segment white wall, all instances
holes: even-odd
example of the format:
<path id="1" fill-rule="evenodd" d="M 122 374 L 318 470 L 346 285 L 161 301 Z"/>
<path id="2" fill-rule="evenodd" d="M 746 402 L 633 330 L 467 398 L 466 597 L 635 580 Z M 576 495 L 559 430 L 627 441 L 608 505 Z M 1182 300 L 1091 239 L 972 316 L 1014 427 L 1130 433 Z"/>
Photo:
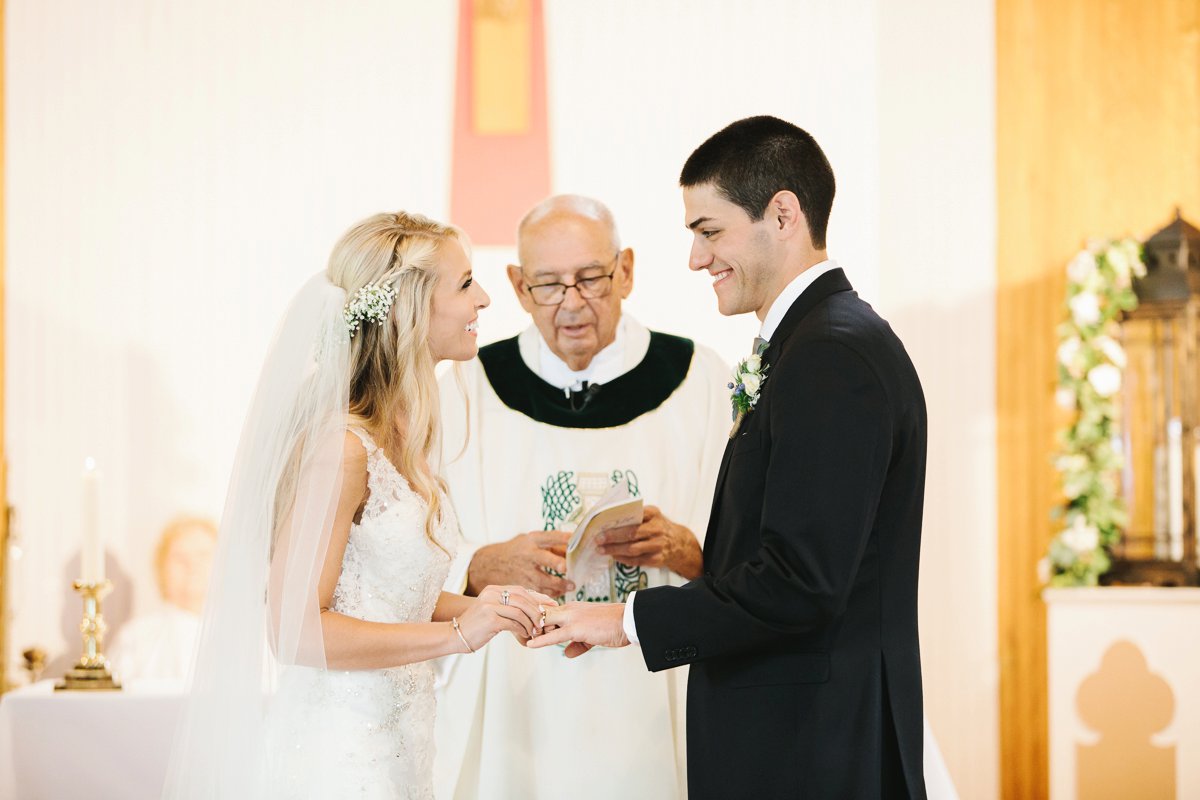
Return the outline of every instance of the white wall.
<path id="1" fill-rule="evenodd" d="M 113 554 L 136 584 L 135 607 L 154 605 L 148 555 L 160 524 L 180 509 L 217 514 L 244 410 L 271 328 L 303 277 L 319 269 L 340 231 L 369 212 L 404 207 L 444 218 L 447 208 L 456 3 L 372 1 L 352 5 L 274 0 L 132 0 L 107 6 L 67 0 L 10 0 L 7 4 L 8 428 L 12 501 L 18 508 L 22 555 L 15 565 L 13 646 L 72 650 L 63 605 L 66 563 L 78 548 L 80 465 L 91 454 L 104 468 L 104 526 Z M 627 307 L 650 326 L 692 336 L 733 360 L 745 351 L 758 326 L 752 319 L 718 317 L 707 279 L 686 271 L 688 245 L 676 183 L 681 162 L 702 139 L 737 117 L 768 112 L 805 126 L 823 144 L 839 178 L 829 245 L 862 294 L 895 321 L 925 380 L 932 422 L 922 617 L 929 717 L 965 797 L 995 797 L 995 647 L 994 526 L 991 323 L 994 263 L 991 3 L 923 0 L 919 7 L 873 2 L 673 0 L 546 1 L 553 190 L 592 194 L 608 202 L 638 259 L 637 288 Z M 509 336 L 524 324 L 501 270 L 511 252 L 479 248 L 476 273 L 495 299 L 483 320 L 483 341 Z"/>
<path id="2" fill-rule="evenodd" d="M 879 3 L 879 77 L 881 310 L 905 342 L 924 384 L 929 418 L 929 451 L 921 568 L 920 618 L 926 713 L 962 798 L 999 797 L 998 662 L 996 565 L 995 326 L 996 253 L 994 20 L 992 3 L 922 0 L 917 14 L 911 4 Z"/>

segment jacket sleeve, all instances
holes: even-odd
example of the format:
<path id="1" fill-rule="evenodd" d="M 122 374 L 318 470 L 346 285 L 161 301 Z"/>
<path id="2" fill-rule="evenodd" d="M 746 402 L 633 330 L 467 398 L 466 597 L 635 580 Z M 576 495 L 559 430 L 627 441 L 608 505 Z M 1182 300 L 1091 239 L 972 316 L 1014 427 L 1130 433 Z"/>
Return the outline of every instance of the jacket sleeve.
<path id="1" fill-rule="evenodd" d="M 638 592 L 634 607 L 635 625 L 648 668 L 658 670 L 778 644 L 781 638 L 811 632 L 831 622 L 844 610 L 871 532 L 891 455 L 892 419 L 882 385 L 868 364 L 853 350 L 832 340 L 798 344 L 766 380 L 773 381 L 768 412 L 769 446 L 764 478 L 757 553 L 718 578 L 706 577 L 679 587 L 659 587 Z M 724 502 L 758 502 L 755 498 L 733 497 Z M 740 468 L 735 458 L 729 469 Z M 724 530 L 717 535 L 737 535 Z"/>

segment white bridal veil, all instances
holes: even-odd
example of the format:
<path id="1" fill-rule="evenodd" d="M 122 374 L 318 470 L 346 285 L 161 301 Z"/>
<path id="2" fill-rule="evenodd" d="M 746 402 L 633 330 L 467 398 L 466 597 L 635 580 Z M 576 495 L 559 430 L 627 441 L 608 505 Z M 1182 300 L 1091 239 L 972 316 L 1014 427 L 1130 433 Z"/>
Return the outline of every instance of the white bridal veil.
<path id="1" fill-rule="evenodd" d="M 163 797 L 177 798 L 255 798 L 268 794 L 264 711 L 280 665 L 325 666 L 317 588 L 341 485 L 343 442 L 348 410 L 349 338 L 343 311 L 348 297 L 321 272 L 309 280 L 292 301 L 270 347 L 240 440 L 226 502 L 191 683 L 175 742 Z"/>

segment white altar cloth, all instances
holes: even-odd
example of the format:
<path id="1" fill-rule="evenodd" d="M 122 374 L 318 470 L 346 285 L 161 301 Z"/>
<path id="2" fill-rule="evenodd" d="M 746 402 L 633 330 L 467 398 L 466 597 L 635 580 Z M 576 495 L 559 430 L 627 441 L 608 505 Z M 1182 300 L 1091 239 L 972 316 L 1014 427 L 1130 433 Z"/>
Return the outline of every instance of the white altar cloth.
<path id="1" fill-rule="evenodd" d="M 119 692 L 53 692 L 53 681 L 48 680 L 12 691 L 0 697 L 0 800 L 59 800 L 72 797 L 93 800 L 156 800 L 160 797 L 176 726 L 185 696 L 182 682 L 134 681 Z M 929 800 L 957 800 L 958 796 L 927 725 L 925 732 L 925 768 Z"/>
<path id="2" fill-rule="evenodd" d="M 181 683 L 134 682 L 120 692 L 54 692 L 51 680 L 13 690 L 0 698 L 0 800 L 57 800 L 74 797 L 95 800 L 146 800 L 160 798 L 175 728 L 182 705 L 183 688 Z"/>

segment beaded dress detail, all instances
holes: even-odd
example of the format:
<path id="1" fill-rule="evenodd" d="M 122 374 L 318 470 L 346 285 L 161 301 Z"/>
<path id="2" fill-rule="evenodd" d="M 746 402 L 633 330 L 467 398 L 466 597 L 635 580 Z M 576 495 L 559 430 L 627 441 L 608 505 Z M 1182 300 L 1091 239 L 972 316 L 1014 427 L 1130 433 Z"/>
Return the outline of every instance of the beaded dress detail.
<path id="1" fill-rule="evenodd" d="M 386 669 L 345 671 L 292 666 L 283 668 L 268 716 L 269 753 L 272 759 L 270 795 L 284 797 L 377 798 L 432 798 L 433 730 L 435 713 L 434 670 L 430 661 Z M 444 551 L 426 537 L 424 523 L 427 506 L 366 432 L 351 428 L 366 448 L 369 496 L 358 524 L 352 524 L 331 611 L 369 621 L 394 623 L 430 621 L 449 568 L 458 536 L 454 512 L 444 497 L 436 537 Z"/>

